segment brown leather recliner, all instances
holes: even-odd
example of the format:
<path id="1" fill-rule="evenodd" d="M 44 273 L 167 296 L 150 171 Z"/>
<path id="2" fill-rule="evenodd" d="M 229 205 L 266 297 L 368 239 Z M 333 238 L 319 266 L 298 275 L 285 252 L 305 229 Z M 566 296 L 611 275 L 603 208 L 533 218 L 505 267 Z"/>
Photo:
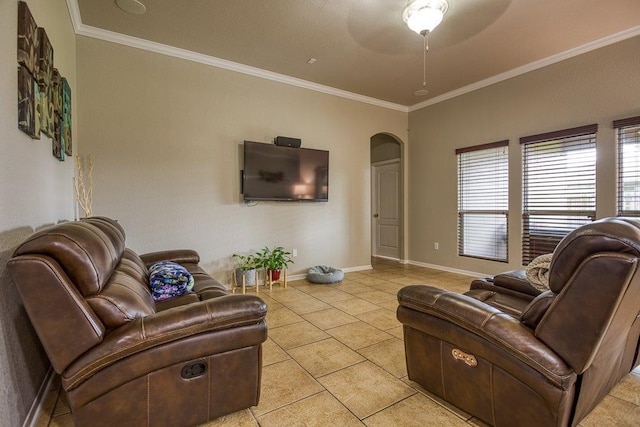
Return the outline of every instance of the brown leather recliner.
<path id="1" fill-rule="evenodd" d="M 405 351 L 409 378 L 440 397 L 488 423 L 498 426 L 558 426 L 577 425 L 602 399 L 614 385 L 638 363 L 637 345 L 640 334 L 640 276 L 638 269 L 640 250 L 640 220 L 625 218 L 606 218 L 578 228 L 564 238 L 553 253 L 549 278 L 550 290 L 534 298 L 519 317 L 467 295 L 462 295 L 432 287 L 418 285 L 405 287 L 398 294 L 399 305 L 396 317 L 404 324 Z"/>
<path id="2" fill-rule="evenodd" d="M 36 233 L 18 247 L 7 267 L 20 294 L 28 315 L 66 392 L 76 426 L 153 425 L 189 426 L 198 424 L 258 404 L 262 366 L 262 344 L 267 337 L 266 305 L 259 297 L 248 295 L 227 295 L 226 289 L 198 266 L 199 255 L 193 250 L 174 250 L 139 256 L 125 246 L 125 230 L 116 222 L 104 217 L 93 217 L 81 221 L 62 223 Z M 190 293 L 155 303 L 149 289 L 149 266 L 159 260 L 172 260 L 186 267 L 195 279 L 194 289 Z"/>
<path id="3" fill-rule="evenodd" d="M 464 294 L 475 298 L 515 316 L 520 316 L 522 313 L 534 299 L 542 293 L 542 292 L 531 285 L 527 278 L 525 270 L 515 270 L 498 274 L 497 276 L 476 279 L 471 282 L 470 290 Z"/>

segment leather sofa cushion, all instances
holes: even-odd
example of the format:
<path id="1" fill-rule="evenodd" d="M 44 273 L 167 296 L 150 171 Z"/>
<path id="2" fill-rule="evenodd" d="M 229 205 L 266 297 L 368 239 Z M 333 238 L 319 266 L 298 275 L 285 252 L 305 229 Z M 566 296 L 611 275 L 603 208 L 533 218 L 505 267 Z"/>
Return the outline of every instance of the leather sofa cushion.
<path id="1" fill-rule="evenodd" d="M 111 277 L 100 293 L 88 298 L 87 301 L 90 306 L 103 322 L 108 331 L 123 325 L 135 319 L 147 316 L 155 312 L 155 304 L 148 287 L 125 272 L 116 270 Z"/>
<path id="2" fill-rule="evenodd" d="M 464 293 L 464 295 L 471 297 L 501 310 L 517 318 L 521 315 L 522 311 L 525 310 L 529 303 L 529 301 L 511 295 L 483 289 L 472 289 Z"/>
<path id="3" fill-rule="evenodd" d="M 142 269 L 134 260 L 124 257 L 123 258 L 118 266 L 118 270 L 126 274 L 142 283 L 146 282 L 149 274 L 146 267 L 142 266 Z"/>
<path id="4" fill-rule="evenodd" d="M 114 246 L 117 246 L 125 241 L 125 232 L 121 225 L 117 221 L 104 217 L 96 216 L 94 217 L 89 217 L 81 219 L 81 222 L 90 224 L 100 229 L 104 233 L 108 236 Z"/>
<path id="5" fill-rule="evenodd" d="M 172 298 L 160 301 L 156 301 L 156 312 L 160 312 L 172 308 L 186 305 L 199 302 L 200 300 L 199 296 L 194 293 L 188 293 Z"/>
<path id="6" fill-rule="evenodd" d="M 114 235 L 108 236 L 99 228 L 87 222 L 80 221 L 60 224 L 43 230 L 33 235 L 17 248 L 13 256 L 19 256 L 25 254 L 39 254 L 48 256 L 64 267 L 66 273 L 85 298 L 97 294 L 108 280 L 113 270 L 119 262 L 124 250 L 124 240 L 117 240 Z"/>

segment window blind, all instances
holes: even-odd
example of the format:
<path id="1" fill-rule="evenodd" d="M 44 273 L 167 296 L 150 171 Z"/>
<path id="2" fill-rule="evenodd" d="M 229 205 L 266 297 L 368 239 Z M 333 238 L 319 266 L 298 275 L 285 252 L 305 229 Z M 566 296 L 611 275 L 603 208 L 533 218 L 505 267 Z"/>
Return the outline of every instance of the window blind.
<path id="1" fill-rule="evenodd" d="M 626 118 L 628 119 L 617 120 L 613 122 L 613 126 L 616 130 L 617 136 L 618 161 L 617 204 L 618 216 L 632 216 L 636 217 L 640 216 L 640 117 Z"/>
<path id="2" fill-rule="evenodd" d="M 456 150 L 458 165 L 458 255 L 492 260 L 504 262 L 508 262 L 508 140 L 493 143 L 463 148 Z"/>
<path id="3" fill-rule="evenodd" d="M 597 124 L 525 137 L 520 139 L 523 149 L 523 207 L 522 264 L 526 265 L 539 255 L 553 252 L 560 240 L 572 230 L 595 219 L 596 199 L 596 140 Z"/>

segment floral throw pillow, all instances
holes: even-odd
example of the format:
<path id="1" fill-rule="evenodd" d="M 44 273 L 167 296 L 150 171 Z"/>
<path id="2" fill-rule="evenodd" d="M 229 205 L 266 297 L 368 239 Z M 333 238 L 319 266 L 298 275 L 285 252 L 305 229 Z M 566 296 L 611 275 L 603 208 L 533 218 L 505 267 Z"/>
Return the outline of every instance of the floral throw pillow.
<path id="1" fill-rule="evenodd" d="M 150 276 L 149 280 L 152 296 L 155 301 L 160 301 L 187 293 L 194 287 L 194 281 L 193 277 L 184 267 L 177 263 L 169 261 L 162 261 L 154 264 L 149 268 Z"/>

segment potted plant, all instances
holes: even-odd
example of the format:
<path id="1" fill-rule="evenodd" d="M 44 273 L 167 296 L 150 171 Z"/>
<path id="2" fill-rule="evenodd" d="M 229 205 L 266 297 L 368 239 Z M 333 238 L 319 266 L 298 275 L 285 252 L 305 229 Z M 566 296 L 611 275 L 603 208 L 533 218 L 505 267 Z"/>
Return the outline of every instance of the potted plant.
<path id="1" fill-rule="evenodd" d="M 282 270 L 288 266 L 286 265 L 293 263 L 291 253 L 287 251 L 282 247 L 277 247 L 272 250 L 266 247 L 256 254 L 260 260 L 261 267 L 265 268 L 267 276 L 272 281 L 276 281 L 280 279 L 280 275 Z"/>
<path id="2" fill-rule="evenodd" d="M 237 266 L 235 272 L 235 284 L 242 286 L 244 277 L 244 284 L 247 286 L 253 286 L 257 284 L 257 270 L 260 266 L 261 260 L 255 255 L 251 255 L 233 254 L 232 257 L 236 260 Z"/>

